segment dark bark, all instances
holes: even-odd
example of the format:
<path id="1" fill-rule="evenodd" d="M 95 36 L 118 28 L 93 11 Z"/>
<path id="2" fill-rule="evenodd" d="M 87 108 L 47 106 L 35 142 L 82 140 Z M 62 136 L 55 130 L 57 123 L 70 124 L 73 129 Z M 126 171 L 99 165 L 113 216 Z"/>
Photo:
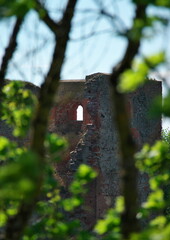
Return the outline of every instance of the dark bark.
<path id="1" fill-rule="evenodd" d="M 138 52 L 140 46 L 141 36 L 136 40 L 128 38 L 128 44 L 123 60 L 114 68 L 111 76 L 112 96 L 113 104 L 115 115 L 115 119 L 118 131 L 120 141 L 121 163 L 121 180 L 122 194 L 124 197 L 125 205 L 125 209 L 122 215 L 121 220 L 121 227 L 123 239 L 128 239 L 131 233 L 140 231 L 140 225 L 138 220 L 136 217 L 138 209 L 138 203 L 137 180 L 137 170 L 135 164 L 134 155 L 136 151 L 136 147 L 134 142 L 132 138 L 130 127 L 129 118 L 126 107 L 124 94 L 121 94 L 117 89 L 117 87 L 120 75 L 126 70 L 131 67 L 132 62 L 134 58 Z M 134 19 L 143 19 L 147 16 L 145 14 L 146 6 L 142 6 L 142 7 L 138 5 L 136 9 L 136 15 Z"/>
<path id="2" fill-rule="evenodd" d="M 0 71 L 0 89 L 3 85 L 4 79 L 6 74 L 9 63 L 12 58 L 14 53 L 17 46 L 17 37 L 20 30 L 21 26 L 23 22 L 23 18 L 17 18 L 15 23 L 14 26 L 12 33 L 10 37 L 8 45 L 5 50 L 4 56 L 3 57 L 1 66 Z"/>
<path id="3" fill-rule="evenodd" d="M 55 33 L 57 31 L 57 27 L 58 23 L 55 22 L 50 16 L 47 9 L 46 9 L 44 5 L 43 6 L 39 0 L 36 0 L 36 10 L 38 13 L 40 17 L 46 24 L 51 30 L 51 31 Z"/>
<path id="4" fill-rule="evenodd" d="M 117 91 L 115 86 L 112 92 L 112 99 L 114 103 L 115 120 L 118 131 L 120 143 L 121 163 L 121 168 L 120 172 L 121 178 L 121 184 L 122 194 L 124 197 L 125 205 L 125 209 L 122 215 L 121 220 L 121 230 L 124 238 L 122 239 L 127 239 L 130 234 L 134 232 L 138 232 L 140 230 L 140 226 L 138 221 L 136 217 L 138 209 L 138 203 L 137 180 L 137 170 L 135 164 L 134 155 L 136 151 L 136 147 L 131 135 L 129 119 L 127 111 L 125 104 L 125 100 L 124 96 Z"/>
<path id="5" fill-rule="evenodd" d="M 24 201 L 20 207 L 18 214 L 9 220 L 7 226 L 6 231 L 6 235 L 5 240 L 19 240 L 21 237 L 24 229 L 27 224 L 30 217 L 33 211 L 42 187 L 43 181 L 43 176 L 45 165 L 45 157 L 44 142 L 48 124 L 49 113 L 53 104 L 55 97 L 56 91 L 58 87 L 60 76 L 61 71 L 64 60 L 67 45 L 69 38 L 69 33 L 71 29 L 71 21 L 73 17 L 77 0 L 69 0 L 65 11 L 62 20 L 59 25 L 56 23 L 55 29 L 51 29 L 57 38 L 53 54 L 51 65 L 47 75 L 41 87 L 39 99 L 35 117 L 33 121 L 32 129 L 31 144 L 31 150 L 38 156 L 39 166 L 41 170 L 38 179 L 35 183 L 36 188 L 34 193 L 33 193 L 31 201 Z M 41 19 L 44 20 L 46 24 L 46 18 Z"/>
<path id="6" fill-rule="evenodd" d="M 2 96 L 2 87 L 4 86 L 5 82 L 5 78 L 9 64 L 14 54 L 17 47 L 17 38 L 21 28 L 24 18 L 19 18 L 19 16 L 16 20 L 14 25 L 13 30 L 10 37 L 9 42 L 5 50 L 4 57 L 3 55 L 0 71 L 0 100 L 3 101 L 1 100 Z M 1 239 L 4 239 L 4 237 L 1 237 Z"/>

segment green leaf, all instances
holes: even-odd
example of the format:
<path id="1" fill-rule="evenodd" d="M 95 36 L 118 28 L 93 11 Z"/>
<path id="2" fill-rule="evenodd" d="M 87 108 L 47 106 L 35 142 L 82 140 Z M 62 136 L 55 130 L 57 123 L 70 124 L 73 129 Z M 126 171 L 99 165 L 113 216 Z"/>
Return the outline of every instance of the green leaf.
<path id="1" fill-rule="evenodd" d="M 23 82 L 17 81 L 12 81 L 10 82 L 4 86 L 3 91 L 3 102 L 1 103 L 2 113 L 2 120 L 5 120 L 5 124 L 6 123 L 12 126 L 14 130 L 13 131 L 14 136 L 18 137 L 21 136 L 25 136 L 28 130 L 30 125 L 30 121 L 33 113 L 34 107 L 36 103 L 36 99 L 34 95 L 33 95 L 31 91 L 25 89 L 25 86 Z"/>
<path id="2" fill-rule="evenodd" d="M 4 227 L 7 221 L 7 215 L 4 213 L 6 212 L 0 211 L 0 227 Z"/>
<path id="3" fill-rule="evenodd" d="M 76 178 L 79 180 L 85 180 L 83 181 L 87 182 L 95 178 L 96 178 L 97 174 L 90 166 L 83 164 L 81 164 L 78 169 L 76 173 Z"/>
<path id="4" fill-rule="evenodd" d="M 28 201 L 31 196 L 31 193 L 34 191 L 35 187 L 35 181 L 37 181 L 41 173 L 41 169 L 38 163 L 38 158 L 31 152 L 27 151 L 26 153 L 26 151 L 16 156 L 15 162 L 10 162 L 0 168 L 0 191 L 1 199 L 13 200 L 18 199 L 18 200 L 23 198 L 23 196 L 27 197 Z"/>
<path id="5" fill-rule="evenodd" d="M 122 213 L 124 210 L 124 197 L 122 196 L 120 196 L 116 198 L 115 208 L 118 213 Z"/>
<path id="6" fill-rule="evenodd" d="M 116 232 L 114 233 L 119 233 L 120 229 L 120 216 L 114 209 L 110 209 L 106 215 L 105 215 L 104 219 L 98 220 L 96 226 L 95 224 L 94 230 L 97 234 L 102 235 L 111 231 Z"/>
<path id="7" fill-rule="evenodd" d="M 166 57 L 165 52 L 162 52 L 158 53 L 154 55 L 147 57 L 144 58 L 144 60 L 149 67 L 149 68 L 153 69 L 159 65 L 160 64 L 166 61 Z"/>
<path id="8" fill-rule="evenodd" d="M 68 145 L 66 139 L 54 133 L 50 134 L 48 134 L 45 141 L 45 145 L 51 157 L 55 160 L 60 160 L 60 157 L 59 152 L 65 150 Z"/>
<path id="9" fill-rule="evenodd" d="M 164 184 L 168 183 L 168 182 L 170 179 L 170 177 L 168 173 L 164 173 L 166 174 L 160 174 L 155 176 L 151 178 L 150 179 L 149 181 L 151 190 L 155 191 L 156 190 Z"/>
<path id="10" fill-rule="evenodd" d="M 165 225 L 167 221 L 166 217 L 164 216 L 159 216 L 157 217 L 150 222 L 150 225 L 153 227 L 159 228 L 163 228 Z"/>
<path id="11" fill-rule="evenodd" d="M 10 17 L 15 15 L 19 17 L 24 17 L 27 12 L 35 7 L 35 0 L 7 0 L 9 1 L 4 0 L 0 0 L 0 17 Z"/>
<path id="12" fill-rule="evenodd" d="M 139 62 L 134 61 L 132 65 L 132 68 L 127 70 L 121 74 L 119 83 L 118 88 L 119 91 L 122 92 L 130 92 L 135 90 L 139 87 L 141 86 L 148 81 L 148 77 L 149 71 L 154 69 L 158 66 L 165 61 L 165 53 L 163 52 L 161 52 L 148 57 L 145 57 Z"/>
<path id="13" fill-rule="evenodd" d="M 80 197 L 74 197 L 66 199 L 65 198 L 62 202 L 62 205 L 64 209 L 64 210 L 70 212 L 68 211 L 73 211 L 74 209 L 78 207 L 83 203 L 83 199 Z"/>
<path id="14" fill-rule="evenodd" d="M 155 191 L 150 194 L 147 200 L 148 201 L 144 203 L 143 206 L 144 208 L 149 209 L 163 209 L 165 207 L 164 196 L 163 191 L 160 189 L 159 189 Z"/>
<path id="15" fill-rule="evenodd" d="M 170 158 L 169 147 L 167 143 L 161 141 L 157 141 L 153 146 L 149 146 L 148 144 L 144 145 L 144 146 L 141 151 L 136 154 L 135 156 L 137 161 L 136 164 L 139 169 L 148 173 L 152 176 L 159 173 L 159 171 L 162 171 L 162 173 L 166 173 L 168 171 L 168 167 L 170 162 Z"/>

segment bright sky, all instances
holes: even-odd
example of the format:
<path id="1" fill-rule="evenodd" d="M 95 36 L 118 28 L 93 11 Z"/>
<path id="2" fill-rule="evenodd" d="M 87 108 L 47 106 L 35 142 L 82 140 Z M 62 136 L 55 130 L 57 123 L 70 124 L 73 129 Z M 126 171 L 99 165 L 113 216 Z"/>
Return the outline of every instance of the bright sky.
<path id="1" fill-rule="evenodd" d="M 73 29 L 70 35 L 71 40 L 67 48 L 66 59 L 62 72 L 61 79 L 84 79 L 85 76 L 96 72 L 101 72 L 110 73 L 113 67 L 121 58 L 125 50 L 126 44 L 126 40 L 119 36 L 115 35 L 115 29 L 117 28 L 121 31 L 125 28 L 130 27 L 132 18 L 134 13 L 134 7 L 129 0 L 78 0 L 76 15 L 73 20 Z M 19 45 L 8 71 L 7 78 L 12 79 L 17 79 L 29 81 L 35 84 L 40 85 L 50 63 L 53 46 L 53 36 L 48 29 L 43 23 L 40 23 L 36 13 L 32 11 L 26 18 L 18 39 Z M 146 55 L 155 53 L 165 49 L 169 59 L 170 55 L 170 27 L 166 30 L 157 25 L 157 30 L 152 38 L 149 38 L 143 42 L 139 52 Z M 1 59 L 11 31 L 13 23 L 13 18 L 0 24 L 1 29 L 0 44 L 0 59 Z M 48 6 L 51 14 L 55 19 L 59 18 L 66 1 L 67 0 L 46 0 Z M 116 15 L 118 19 L 115 24 L 109 19 L 98 14 L 101 7 L 111 14 Z M 169 75 L 170 69 L 162 67 L 163 75 Z M 159 13 L 165 16 L 170 13 L 160 8 Z M 150 14 L 156 11 L 153 7 L 149 9 Z M 147 35 L 150 35 L 150 31 L 146 31 Z"/>

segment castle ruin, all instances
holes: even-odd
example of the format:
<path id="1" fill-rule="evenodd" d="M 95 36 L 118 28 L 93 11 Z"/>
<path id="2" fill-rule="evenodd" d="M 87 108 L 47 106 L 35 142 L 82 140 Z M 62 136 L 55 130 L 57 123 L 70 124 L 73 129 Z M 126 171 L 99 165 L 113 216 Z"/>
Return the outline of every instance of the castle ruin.
<path id="1" fill-rule="evenodd" d="M 64 136 L 68 136 L 71 144 L 70 149 L 70 153 L 57 167 L 57 173 L 65 186 L 68 186 L 76 170 L 81 163 L 87 164 L 93 167 L 98 173 L 98 177 L 90 186 L 90 190 L 86 198 L 86 205 L 88 210 L 79 212 L 79 218 L 89 227 L 93 226 L 97 219 L 103 216 L 104 212 L 113 205 L 114 200 L 120 193 L 120 187 L 119 180 L 120 176 L 119 163 L 119 143 L 116 127 L 114 123 L 114 115 L 112 112 L 110 93 L 109 75 L 98 73 L 86 77 L 86 80 L 74 80 L 61 81 L 56 99 L 56 103 L 52 110 L 51 118 L 50 131 L 58 133 Z M 149 117 L 149 109 L 153 99 L 157 96 L 161 95 L 162 89 L 161 82 L 151 80 L 143 86 L 131 93 L 127 94 L 126 99 L 126 103 L 130 118 L 132 134 L 139 150 L 144 143 L 153 144 L 156 139 L 160 139 L 161 135 L 161 119 L 153 119 Z M 147 175 L 140 175 L 138 183 L 139 195 L 140 201 L 144 201 L 149 191 Z M 79 119 L 77 112 L 80 108 L 82 111 L 82 119 Z"/>
<path id="2" fill-rule="evenodd" d="M 59 89 L 56 95 L 55 103 L 51 111 L 49 130 L 50 131 L 67 137 L 70 143 L 70 147 L 69 152 L 65 155 L 63 159 L 56 167 L 57 177 L 66 190 L 76 170 L 81 163 L 87 164 L 94 168 L 98 173 L 98 177 L 90 184 L 90 190 L 87 195 L 85 201 L 86 209 L 80 209 L 76 214 L 89 229 L 93 226 L 97 219 L 102 217 L 105 211 L 113 205 L 115 199 L 120 193 L 120 185 L 119 181 L 120 177 L 119 158 L 119 141 L 114 119 L 114 113 L 112 113 L 112 104 L 110 96 L 110 92 L 109 75 L 97 73 L 92 75 L 87 76 L 85 80 L 70 80 L 60 81 Z M 162 87 L 161 82 L 150 80 L 146 84 L 135 91 L 126 95 L 126 104 L 130 118 L 132 134 L 139 150 L 145 142 L 151 144 L 157 139 L 160 139 L 161 133 L 161 118 L 157 119 L 153 119 L 149 117 L 149 108 L 154 98 L 162 93 Z M 140 201 L 144 201 L 149 191 L 147 176 L 141 174 L 138 181 L 139 197 Z M 6 136 L 13 140 L 11 129 L 5 126 L 3 121 L 0 126 L 0 131 L 2 136 Z M 39 88 L 32 84 L 27 86 L 30 90 L 37 95 Z"/>

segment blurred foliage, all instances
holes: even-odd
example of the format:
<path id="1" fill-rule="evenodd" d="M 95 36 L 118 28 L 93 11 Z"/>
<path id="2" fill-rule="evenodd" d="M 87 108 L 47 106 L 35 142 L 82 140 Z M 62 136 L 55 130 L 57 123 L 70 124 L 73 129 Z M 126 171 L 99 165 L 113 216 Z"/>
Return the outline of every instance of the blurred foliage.
<path id="1" fill-rule="evenodd" d="M 135 90 L 139 87 L 141 86 L 148 81 L 148 74 L 149 74 L 151 70 L 153 70 L 166 60 L 165 54 L 164 52 L 160 52 L 160 53 L 148 57 L 144 57 L 140 62 L 138 61 L 134 61 L 132 65 L 132 68 L 127 70 L 121 74 L 119 83 L 118 88 L 120 92 L 131 92 Z"/>
<path id="2" fill-rule="evenodd" d="M 76 208 L 80 206 L 83 200 L 82 196 L 83 196 L 86 191 L 84 191 L 84 185 L 94 178 L 96 175 L 94 171 L 88 166 L 83 165 L 79 167 L 79 168 L 71 185 L 78 185 L 80 177 L 83 181 L 81 185 L 81 191 L 76 191 L 71 188 L 70 192 L 72 196 L 63 199 L 60 192 L 61 190 L 57 182 L 54 178 L 54 169 L 48 165 L 48 170 L 46 173 L 46 179 L 45 179 L 43 191 L 41 196 L 42 200 L 38 201 L 34 216 L 32 222 L 31 226 L 28 226 L 25 232 L 25 235 L 23 239 L 50 239 L 67 239 L 72 236 L 77 236 L 77 239 L 93 239 L 90 233 L 82 229 L 80 222 L 71 216 L 70 212 L 73 212 Z"/>
<path id="3" fill-rule="evenodd" d="M 168 93 L 163 98 L 162 100 L 161 96 L 157 96 L 154 100 L 151 106 L 150 111 L 151 116 L 156 117 L 160 117 L 162 115 L 166 117 L 170 117 L 170 109 L 169 105 L 170 99 L 170 90 L 168 90 Z"/>
<path id="4" fill-rule="evenodd" d="M 80 206 L 83 202 L 83 196 L 89 190 L 85 187 L 89 182 L 93 180 L 97 175 L 90 166 L 82 165 L 79 167 L 69 188 L 70 193 L 70 197 L 63 198 L 61 195 L 62 189 L 55 177 L 53 163 L 57 162 L 61 160 L 62 153 L 67 147 L 67 141 L 63 138 L 53 133 L 48 133 L 45 140 L 46 153 L 46 161 L 44 178 L 44 182 L 41 194 L 40 199 L 37 203 L 35 211 L 22 239 L 24 240 L 31 239 L 59 239 L 63 240 L 75 235 L 80 239 L 94 239 L 87 231 L 83 230 L 79 221 L 68 217 L 70 213 Z M 0 137 L 0 157 L 1 161 L 0 176 L 0 227 L 3 229 L 9 217 L 16 215 L 18 213 L 20 204 L 23 199 L 29 202 L 35 190 L 35 183 L 39 181 L 42 169 L 38 157 L 24 146 L 20 147 L 18 146 L 17 142 L 13 142 L 4 137 Z M 13 134 L 18 138 L 29 135 L 30 124 L 33 112 L 37 101 L 34 95 L 29 90 L 25 88 L 24 83 L 17 81 L 12 81 L 5 85 L 2 91 L 4 100 L 1 104 L 2 110 L 2 119 L 14 129 Z"/>
<path id="5" fill-rule="evenodd" d="M 121 239 L 121 221 L 120 219 L 122 211 L 123 213 L 124 207 L 124 200 L 122 196 L 121 196 L 116 199 L 115 207 L 114 209 L 110 209 L 102 220 L 98 220 L 96 224 L 94 229 L 96 233 L 97 233 L 100 235 L 104 235 L 102 239 L 111 239 L 116 240 Z"/>
<path id="6" fill-rule="evenodd" d="M 61 157 L 61 155 L 63 152 L 63 151 L 67 149 L 68 145 L 68 144 L 65 138 L 62 137 L 57 135 L 58 134 L 50 133 L 52 134 L 47 134 L 45 141 L 45 144 L 44 142 L 46 149 L 46 151 L 49 157 L 48 156 L 49 161 L 54 162 L 60 161 Z"/>
<path id="7" fill-rule="evenodd" d="M 162 129 L 162 138 L 163 142 L 165 142 L 168 146 L 170 148 L 170 132 L 169 128 L 165 128 L 167 129 Z M 170 149 L 169 150 L 170 153 Z"/>
<path id="8" fill-rule="evenodd" d="M 161 141 L 157 141 L 153 146 L 147 145 L 149 144 L 144 145 L 143 149 L 138 153 L 136 155 L 137 160 L 137 165 L 139 168 L 139 169 L 143 171 L 144 170 L 151 175 L 159 174 L 160 169 L 162 174 L 163 172 L 161 171 L 167 172 L 168 172 L 169 169 L 168 169 L 170 162 L 170 158 L 169 147 L 167 143 Z"/>
<path id="9" fill-rule="evenodd" d="M 11 82 L 5 85 L 2 92 L 2 96 L 4 100 L 0 105 L 2 110 L 2 120 L 5 120 L 6 123 L 13 127 L 13 133 L 15 137 L 24 136 L 30 127 L 30 123 L 31 117 L 33 113 L 35 104 L 36 104 L 36 97 L 32 94 L 30 90 L 29 90 L 24 87 L 24 83 L 20 81 L 11 81 Z"/>
<path id="10" fill-rule="evenodd" d="M 0 18 L 9 17 L 16 15 L 16 16 L 20 17 L 24 17 L 24 16 L 27 12 L 35 7 L 35 0 L 0 0 Z"/>
<path id="11" fill-rule="evenodd" d="M 131 1 L 137 4 L 140 4 L 141 6 L 145 4 L 156 6 L 165 7 L 170 7 L 170 5 L 169 1 L 165 0 L 148 0 L 150 1 L 146 0 L 133 0 Z"/>
<path id="12" fill-rule="evenodd" d="M 67 147 L 66 140 L 55 134 L 47 134 L 44 144 L 46 149 L 46 160 L 42 169 L 39 163 L 39 158 L 25 146 L 19 146 L 17 142 L 13 142 L 4 137 L 0 137 L 0 235 L 4 229 L 8 219 L 18 213 L 22 200 L 29 201 L 32 197 L 38 183 L 42 171 L 44 171 L 43 187 L 34 212 L 23 234 L 22 240 L 49 240 L 60 239 L 93 240 L 97 239 L 112 240 L 122 240 L 121 229 L 121 215 L 124 210 L 124 200 L 123 196 L 118 197 L 114 208 L 108 211 L 103 219 L 98 220 L 94 228 L 90 231 L 85 230 L 79 220 L 75 219 L 76 211 L 80 209 L 84 201 L 84 197 L 88 190 L 89 183 L 94 180 L 97 174 L 91 167 L 84 165 L 80 165 L 67 191 L 64 187 L 60 185 L 55 176 L 53 164 L 61 160 L 62 153 Z M 143 146 L 142 150 L 136 154 L 136 165 L 142 173 L 148 174 L 150 187 L 151 191 L 146 202 L 142 204 L 137 216 L 142 221 L 147 221 L 140 233 L 135 233 L 130 236 L 128 240 L 169 240 L 170 236 L 170 196 L 169 192 L 170 180 L 170 136 L 169 131 L 164 131 L 162 141 L 158 141 L 152 146 L 147 144 Z M 12 127 L 14 136 L 18 138 L 29 136 L 29 132 L 34 111 L 37 100 L 27 88 L 20 81 L 13 81 L 5 85 L 2 92 L 1 113 L 1 119 Z M 148 81 L 148 74 L 167 60 L 164 52 L 160 52 L 148 57 L 141 57 L 140 61 L 135 59 L 132 64 L 132 67 L 121 74 L 118 88 L 122 92 L 128 92 L 133 91 Z M 135 18 L 134 25 L 131 30 L 127 30 L 123 36 L 130 40 L 137 41 L 142 38 L 147 37 L 146 30 L 150 28 L 152 35 L 154 34 L 156 22 L 158 22 L 164 25 L 168 25 L 168 18 L 157 16 L 148 16 L 144 19 Z M 22 18 L 32 9 L 36 6 L 35 0 L 0 0 L 0 17 L 5 18 L 17 16 Z M 169 92 L 163 101 L 163 105 L 160 97 L 155 100 L 152 109 L 155 115 L 159 116 L 163 114 L 170 117 L 170 96 Z M 132 0 L 133 3 L 141 6 L 141 8 L 146 4 L 156 7 L 170 7 L 170 1 L 166 0 Z M 39 15 L 43 17 L 45 12 L 40 10 Z"/>

